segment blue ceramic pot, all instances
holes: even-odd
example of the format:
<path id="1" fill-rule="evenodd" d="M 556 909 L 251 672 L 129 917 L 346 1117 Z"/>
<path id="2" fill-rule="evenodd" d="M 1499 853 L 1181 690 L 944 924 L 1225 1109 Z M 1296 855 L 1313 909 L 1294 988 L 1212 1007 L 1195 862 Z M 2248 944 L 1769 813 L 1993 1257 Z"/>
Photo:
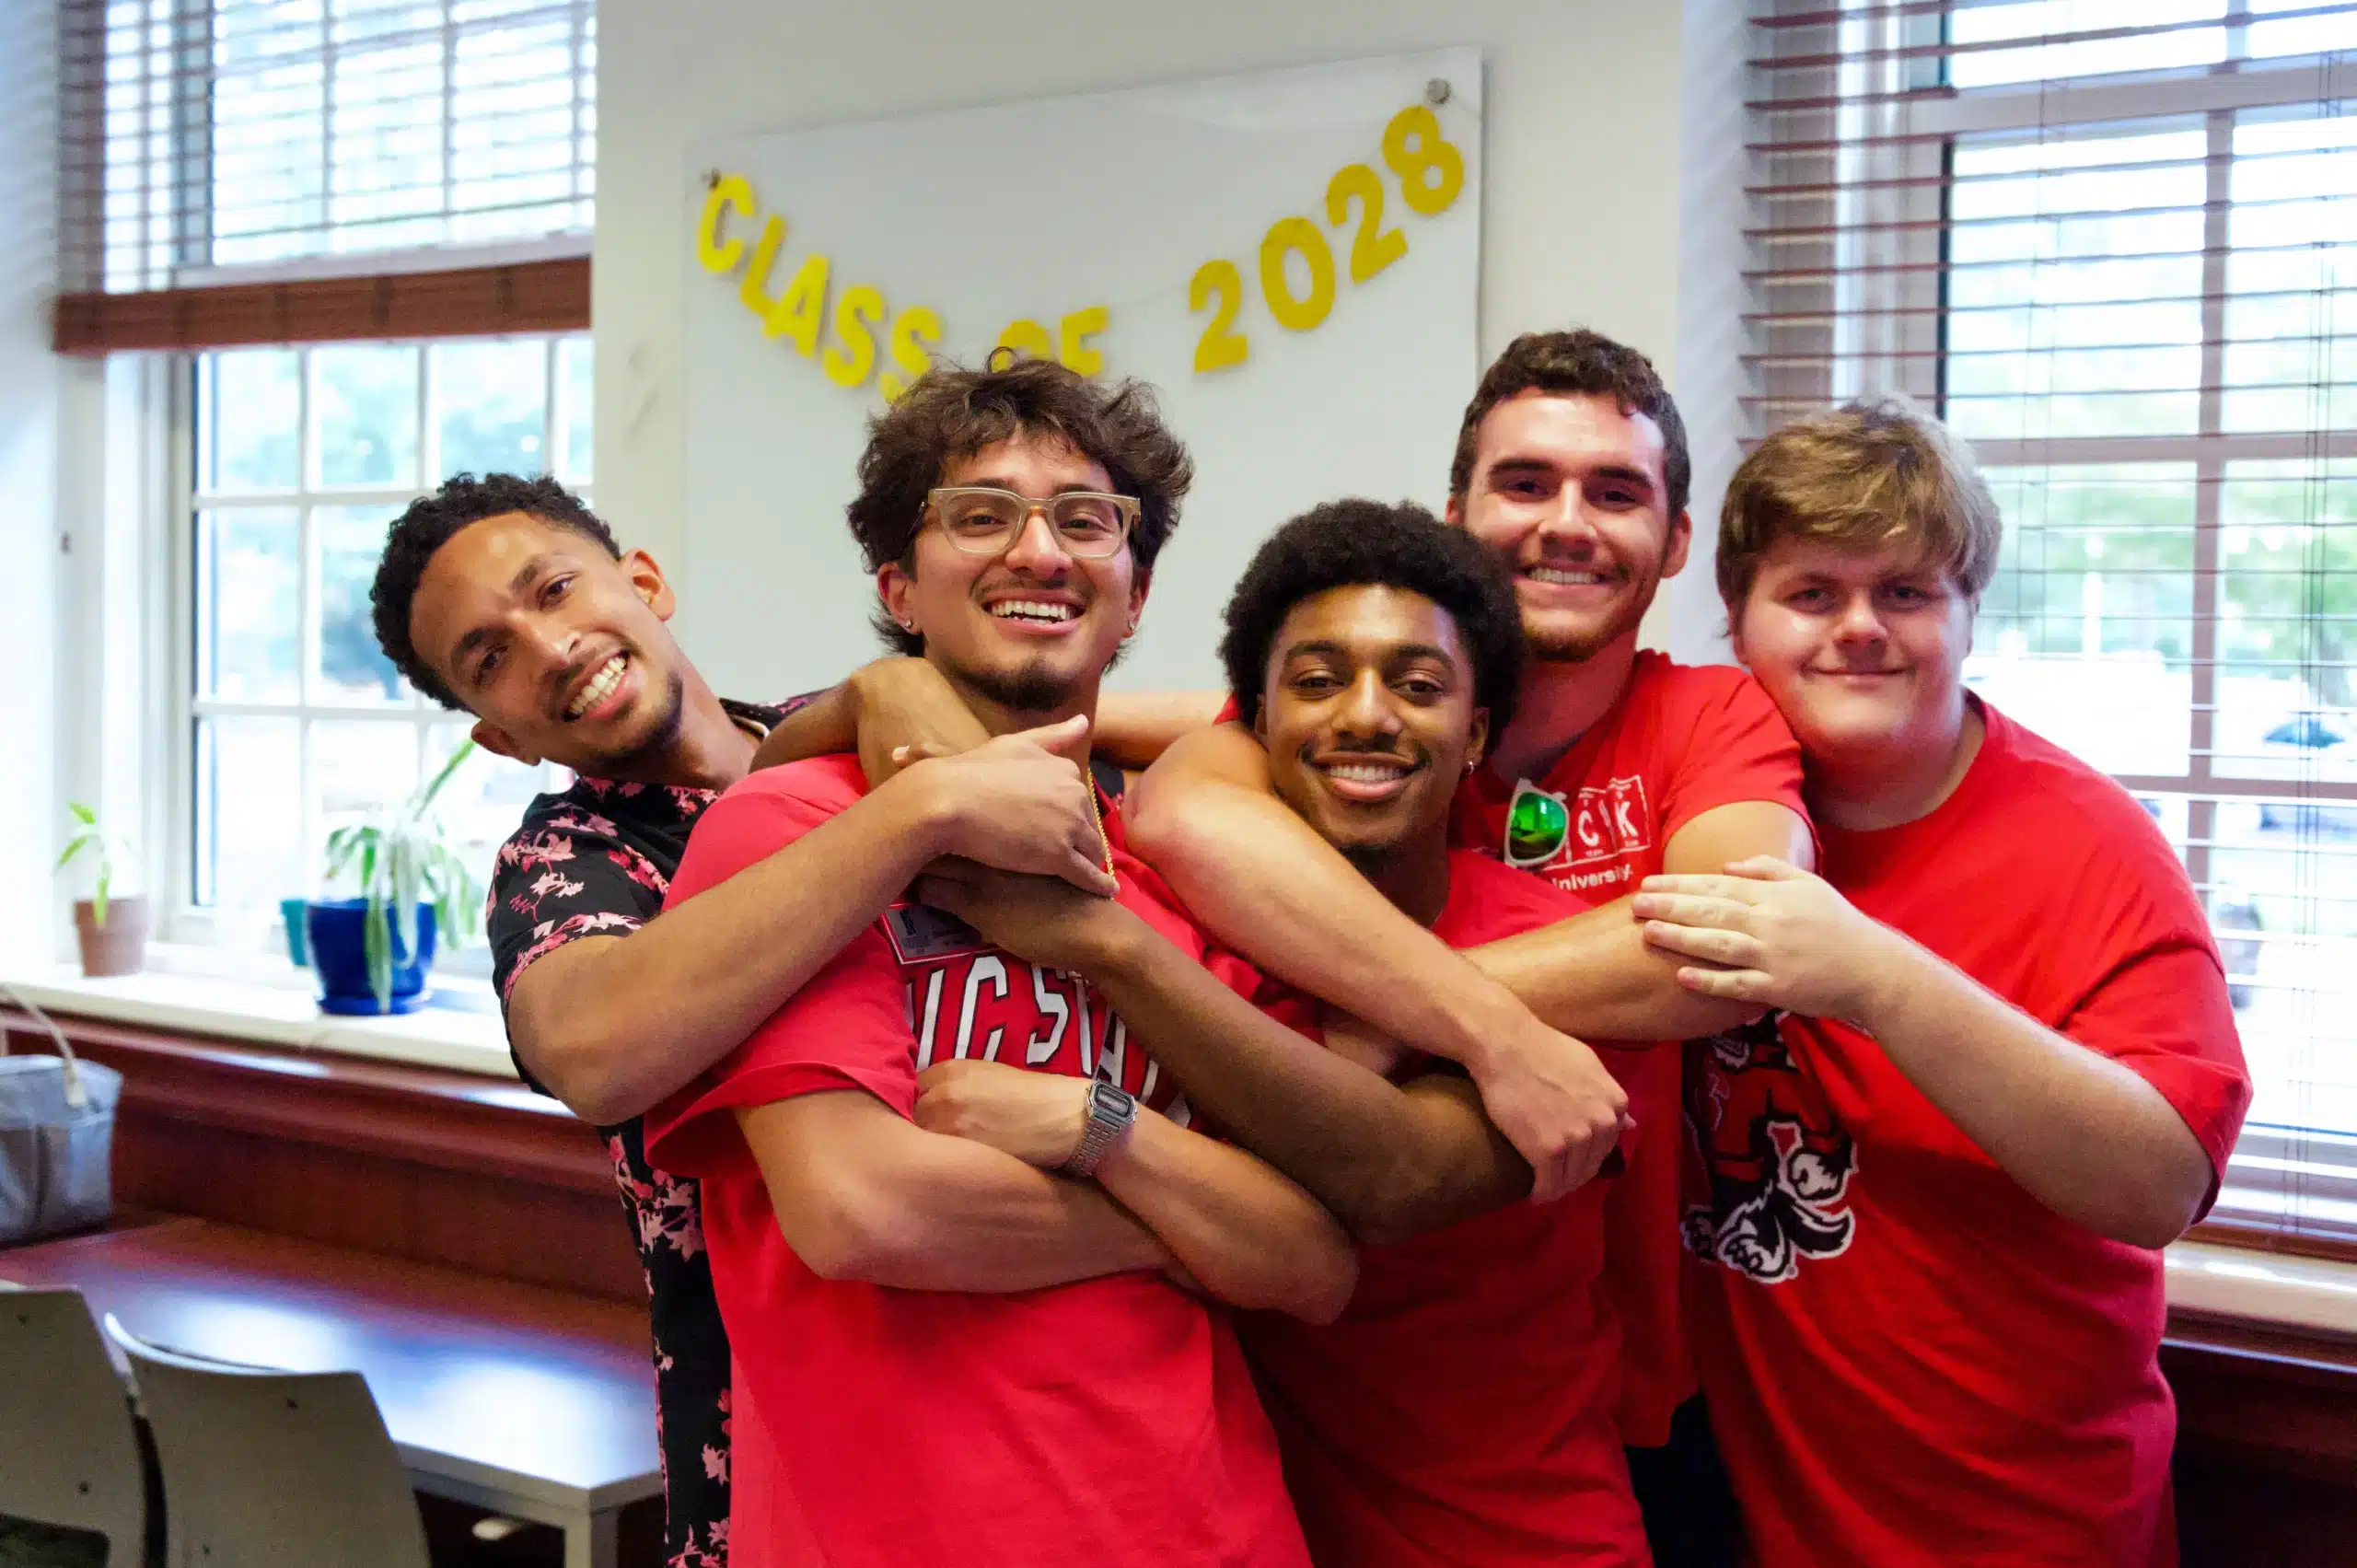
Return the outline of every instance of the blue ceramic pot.
<path id="1" fill-rule="evenodd" d="M 381 1011 L 369 981 L 365 942 L 365 900 L 358 898 L 308 902 L 306 922 L 311 964 L 321 983 L 320 1007 L 325 1013 L 376 1016 Z M 401 1015 L 423 1007 L 428 996 L 426 978 L 435 956 L 436 934 L 433 907 L 421 902 L 417 912 L 418 953 L 411 956 L 403 947 L 399 922 L 387 912 L 393 961 L 389 1006 L 381 1010 Z"/>

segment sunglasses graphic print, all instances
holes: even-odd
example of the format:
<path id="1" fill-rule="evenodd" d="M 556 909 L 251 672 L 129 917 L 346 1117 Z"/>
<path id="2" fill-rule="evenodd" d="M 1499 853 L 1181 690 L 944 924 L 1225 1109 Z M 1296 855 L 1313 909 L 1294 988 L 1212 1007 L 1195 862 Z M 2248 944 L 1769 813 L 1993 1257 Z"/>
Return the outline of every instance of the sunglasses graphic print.
<path id="1" fill-rule="evenodd" d="M 1506 811 L 1501 854 L 1508 865 L 1533 871 L 1585 865 L 1646 853 L 1653 847 L 1652 816 L 1642 778 L 1632 775 L 1611 779 L 1602 787 L 1583 787 L 1574 794 L 1552 793 L 1525 779 L 1518 781 Z"/>
<path id="2" fill-rule="evenodd" d="M 1503 855 L 1507 865 L 1527 869 L 1545 865 L 1560 852 L 1569 830 L 1570 814 L 1564 798 L 1523 780 L 1518 782 L 1507 813 Z"/>

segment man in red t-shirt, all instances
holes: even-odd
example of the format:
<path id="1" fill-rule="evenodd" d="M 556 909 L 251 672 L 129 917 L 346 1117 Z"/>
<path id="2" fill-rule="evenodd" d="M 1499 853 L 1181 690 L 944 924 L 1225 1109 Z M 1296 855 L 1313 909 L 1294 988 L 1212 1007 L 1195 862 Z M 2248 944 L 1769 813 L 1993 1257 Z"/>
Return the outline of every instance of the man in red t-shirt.
<path id="1" fill-rule="evenodd" d="M 1356 1262 L 1343 1231 L 1311 1197 L 1251 1155 L 1188 1129 L 1190 1112 L 1101 994 L 1072 977 L 1023 962 L 935 912 L 903 901 L 857 935 L 733 1053 L 649 1117 L 651 1156 L 702 1180 L 714 1282 L 752 1414 L 736 1445 L 735 1563 L 868 1568 L 950 1562 L 975 1568 L 1192 1564 L 1213 1568 L 1300 1568 L 1306 1560 L 1274 1446 L 1225 1311 L 1197 1295 L 1328 1320 L 1348 1301 Z M 1189 470 L 1139 387 L 1099 388 L 1051 363 L 1020 361 L 993 372 L 931 372 L 876 423 L 850 515 L 891 624 L 1002 734 L 1091 714 L 1105 667 L 1134 628 Z M 688 900 L 854 806 L 867 789 L 854 758 L 837 755 L 752 774 L 703 812 L 669 892 Z M 1201 1028 L 1290 1038 L 1200 968 L 1201 939 L 1121 846 L 1112 803 L 1099 799 L 1104 850 L 1165 1034 Z"/>
<path id="2" fill-rule="evenodd" d="M 1620 1335 L 1603 1284 L 1608 1184 L 1591 1184 L 1553 1204 L 1526 1203 L 1532 1171 L 1489 1122 L 1462 1073 L 1418 1054 L 1336 1036 L 1329 1051 L 1295 1036 L 1274 1047 L 1245 1034 L 1163 1029 L 1124 998 L 1120 1005 L 1197 1107 L 1227 1135 L 1299 1179 L 1364 1241 L 1359 1290 L 1339 1322 L 1317 1327 L 1269 1313 L 1247 1314 L 1241 1328 L 1284 1452 L 1287 1480 L 1315 1562 L 1326 1568 L 1634 1567 L 1650 1562 L 1614 1418 Z M 1512 935 L 1576 914 L 1578 902 L 1543 881 L 1449 843 L 1451 796 L 1511 716 L 1524 646 L 1511 587 L 1490 552 L 1415 506 L 1345 500 L 1288 522 L 1260 548 L 1230 598 L 1223 653 L 1243 722 L 1265 743 L 1278 796 L 1401 914 L 1458 947 Z M 1078 923 L 1102 903 L 1037 879 L 975 872 L 920 888 L 1016 952 L 1086 973 L 1120 993 L 1123 963 L 1115 935 L 1089 935 Z M 1259 1005 L 1315 1038 L 1320 1005 L 1284 984 L 1223 964 Z M 1644 1120 L 1671 1123 L 1676 1106 L 1632 1098 Z"/>
<path id="3" fill-rule="evenodd" d="M 1686 1220 L 1699 1269 L 1692 1336 L 1711 1412 L 1761 1568 L 2154 1567 L 2177 1561 L 2167 1488 L 2175 1410 L 2155 1359 L 2165 1313 L 2160 1253 L 2213 1197 L 2250 1094 L 2222 967 L 2197 895 L 2154 823 L 2119 786 L 1966 691 L 1959 672 L 2003 538 L 1996 508 L 1965 449 L 1930 417 L 1897 402 L 1850 406 L 1773 434 L 1738 469 L 1724 501 L 1717 569 L 1739 648 L 1802 743 L 1826 877 L 1764 857 L 1715 876 L 1655 877 L 1634 901 L 1651 941 L 1700 962 L 1678 977 L 1699 993 L 1787 1010 L 1759 1026 L 1696 1046 L 1687 1108 L 1710 1173 Z"/>

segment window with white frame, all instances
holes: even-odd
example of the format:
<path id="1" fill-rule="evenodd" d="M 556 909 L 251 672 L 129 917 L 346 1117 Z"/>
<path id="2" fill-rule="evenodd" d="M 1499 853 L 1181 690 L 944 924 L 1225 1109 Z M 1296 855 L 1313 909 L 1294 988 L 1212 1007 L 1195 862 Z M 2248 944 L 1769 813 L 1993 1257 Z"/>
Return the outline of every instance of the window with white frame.
<path id="1" fill-rule="evenodd" d="M 411 501 L 456 471 L 551 473 L 586 496 L 590 483 L 590 340 L 575 335 L 219 351 L 194 356 L 190 367 L 192 482 L 182 499 L 184 747 L 177 775 L 185 782 L 180 931 L 245 947 L 265 943 L 281 900 L 318 893 L 326 835 L 343 823 L 403 798 L 465 739 L 470 721 L 415 692 L 377 646 L 367 596 L 390 523 Z M 444 791 L 439 808 L 481 877 L 533 793 L 557 784 L 556 773 L 477 752 Z"/>
<path id="2" fill-rule="evenodd" d="M 2003 709 L 2111 772 L 2142 801 L 2181 853 L 2219 937 L 2258 1093 L 2222 1215 L 2357 1235 L 2357 5 L 2281 0 L 1771 0 L 1755 9 L 1754 367 L 1758 431 L 1850 395 L 1899 389 L 1933 407 L 1975 445 L 2005 517 L 2003 564 L 1982 602 L 1969 681 Z"/>

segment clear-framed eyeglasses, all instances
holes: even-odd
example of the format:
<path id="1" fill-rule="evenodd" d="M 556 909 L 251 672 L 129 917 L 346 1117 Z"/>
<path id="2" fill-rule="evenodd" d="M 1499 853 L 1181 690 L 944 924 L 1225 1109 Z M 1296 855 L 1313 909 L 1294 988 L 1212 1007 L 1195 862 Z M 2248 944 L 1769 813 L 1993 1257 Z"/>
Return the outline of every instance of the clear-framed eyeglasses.
<path id="1" fill-rule="evenodd" d="M 1076 558 L 1103 559 L 1120 553 L 1142 506 L 1135 497 L 1092 492 L 1064 492 L 1047 498 L 1031 498 L 993 486 L 937 486 L 928 493 L 927 505 L 951 543 L 961 552 L 974 555 L 994 556 L 1011 548 L 1034 511 L 1043 512 L 1062 551 Z"/>

